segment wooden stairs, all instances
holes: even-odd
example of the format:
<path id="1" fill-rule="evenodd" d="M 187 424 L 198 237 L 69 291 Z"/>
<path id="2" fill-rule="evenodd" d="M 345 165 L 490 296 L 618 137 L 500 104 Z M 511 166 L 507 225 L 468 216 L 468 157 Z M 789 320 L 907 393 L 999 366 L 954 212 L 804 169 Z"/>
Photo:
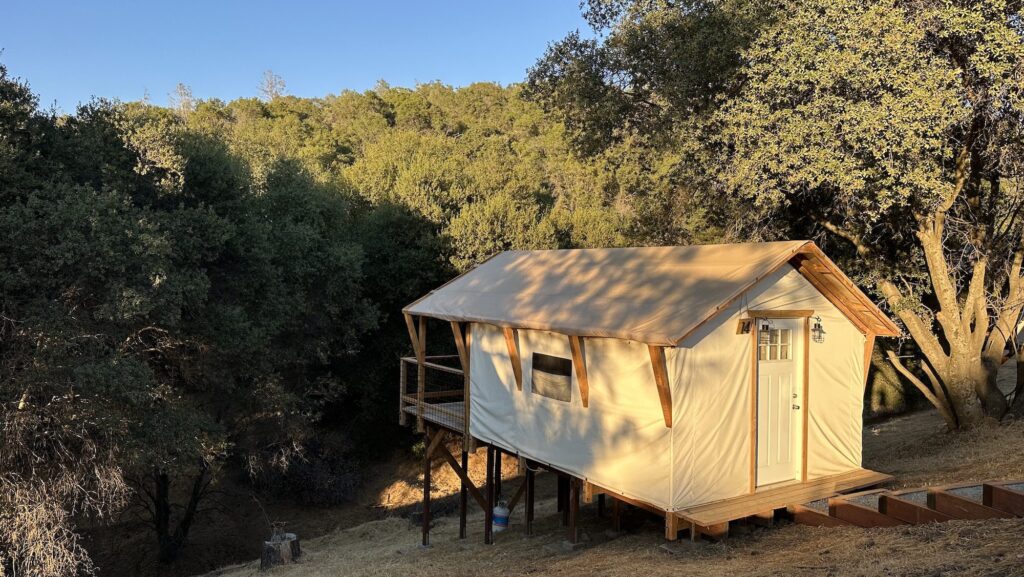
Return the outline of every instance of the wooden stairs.
<path id="1" fill-rule="evenodd" d="M 1024 480 L 1011 481 L 998 481 L 927 487 L 894 491 L 879 489 L 837 495 L 786 508 L 796 523 L 827 527 L 843 526 L 884 527 L 947 521 L 957 519 L 986 519 L 1024 516 Z"/>

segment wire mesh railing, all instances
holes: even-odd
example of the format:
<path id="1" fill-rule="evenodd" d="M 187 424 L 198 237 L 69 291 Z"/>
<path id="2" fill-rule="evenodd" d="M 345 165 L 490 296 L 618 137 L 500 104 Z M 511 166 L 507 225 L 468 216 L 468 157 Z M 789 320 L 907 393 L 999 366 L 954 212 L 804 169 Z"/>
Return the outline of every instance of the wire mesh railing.
<path id="1" fill-rule="evenodd" d="M 411 417 L 415 419 L 418 425 L 426 422 L 464 433 L 466 416 L 464 401 L 464 376 L 457 354 L 449 356 L 427 356 L 421 367 L 415 357 L 402 357 L 401 362 L 401 402 L 400 413 L 403 425 Z"/>

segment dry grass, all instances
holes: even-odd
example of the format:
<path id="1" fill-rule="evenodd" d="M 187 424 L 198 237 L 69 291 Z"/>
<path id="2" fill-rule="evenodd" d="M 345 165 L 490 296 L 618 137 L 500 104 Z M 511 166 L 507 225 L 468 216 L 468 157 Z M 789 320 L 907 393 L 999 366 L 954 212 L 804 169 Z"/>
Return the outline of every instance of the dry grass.
<path id="1" fill-rule="evenodd" d="M 554 478 L 540 476 L 537 487 L 545 498 L 538 502 L 537 536 L 527 539 L 521 531 L 521 510 L 513 516 L 513 529 L 498 535 L 494 546 L 482 545 L 482 512 L 470 517 L 470 539 L 457 540 L 457 516 L 438 519 L 429 549 L 419 548 L 419 530 L 405 519 L 393 517 L 340 530 L 305 543 L 303 563 L 274 569 L 270 576 L 376 576 L 407 575 L 444 576 L 477 575 L 580 575 L 635 577 L 639 575 L 757 575 L 942 576 L 947 575 L 1024 576 L 1024 519 L 950 523 L 889 529 L 819 529 L 794 525 L 752 530 L 719 544 L 679 544 L 671 554 L 663 546 L 661 522 L 637 511 L 627 518 L 625 535 L 608 537 L 606 520 L 597 519 L 594 505 L 584 508 L 582 525 L 590 544 L 572 553 L 561 548 L 564 532 L 558 528 L 550 487 Z M 1024 478 L 1024 422 L 986 426 L 964 434 L 943 433 L 941 420 L 932 412 L 921 412 L 865 428 L 865 466 L 895 474 L 899 487 L 999 478 Z M 386 488 L 380 495 L 393 505 L 420 497 L 412 478 Z M 258 575 L 258 561 L 213 572 L 210 576 L 238 577 Z M 452 491 L 458 486 L 445 475 L 444 490 Z"/>

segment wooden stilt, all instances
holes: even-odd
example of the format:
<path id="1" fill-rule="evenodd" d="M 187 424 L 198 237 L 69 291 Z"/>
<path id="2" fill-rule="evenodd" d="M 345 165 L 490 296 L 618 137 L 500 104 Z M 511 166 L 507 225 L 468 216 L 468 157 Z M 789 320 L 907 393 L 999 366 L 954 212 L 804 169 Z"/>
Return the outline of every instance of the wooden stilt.
<path id="1" fill-rule="evenodd" d="M 577 524 L 580 500 L 580 481 L 574 478 L 570 478 L 569 482 L 568 517 L 568 539 L 570 543 L 575 544 L 578 542 L 579 536 Z"/>
<path id="2" fill-rule="evenodd" d="M 468 498 L 468 489 L 466 480 L 460 478 L 461 483 L 460 488 L 460 515 L 459 538 L 464 540 L 467 536 L 467 520 Z M 464 446 L 461 455 L 461 464 L 463 471 L 468 471 L 468 452 Z"/>
<path id="3" fill-rule="evenodd" d="M 617 532 L 621 531 L 621 516 L 623 503 L 618 499 L 612 496 L 612 502 L 611 506 L 612 510 L 612 529 Z"/>
<path id="4" fill-rule="evenodd" d="M 678 539 L 678 534 L 680 530 L 680 520 L 678 516 L 671 512 L 665 512 L 665 539 L 669 541 L 674 541 Z"/>
<path id="5" fill-rule="evenodd" d="M 560 474 L 558 476 L 558 511 L 561 512 L 561 526 L 568 526 L 569 506 L 569 479 L 566 475 Z"/>
<path id="6" fill-rule="evenodd" d="M 495 447 L 494 470 L 494 476 L 495 488 L 496 502 L 501 499 L 502 493 L 502 451 Z"/>
<path id="7" fill-rule="evenodd" d="M 429 547 L 429 541 L 431 494 L 431 459 L 430 450 L 428 449 L 424 457 L 423 505 L 422 516 L 422 547 Z M 425 443 L 429 449 L 433 444 L 430 433 L 430 429 L 426 427 Z"/>
<path id="8" fill-rule="evenodd" d="M 496 500 L 494 477 L 494 454 L 495 450 L 493 446 L 487 445 L 486 470 L 486 496 L 485 523 L 485 544 L 493 544 L 493 512 Z"/>
<path id="9" fill-rule="evenodd" d="M 526 486 L 525 493 L 525 512 L 526 534 L 533 535 L 534 506 L 535 500 L 535 473 L 533 468 L 529 462 L 526 463 L 525 482 Z"/>

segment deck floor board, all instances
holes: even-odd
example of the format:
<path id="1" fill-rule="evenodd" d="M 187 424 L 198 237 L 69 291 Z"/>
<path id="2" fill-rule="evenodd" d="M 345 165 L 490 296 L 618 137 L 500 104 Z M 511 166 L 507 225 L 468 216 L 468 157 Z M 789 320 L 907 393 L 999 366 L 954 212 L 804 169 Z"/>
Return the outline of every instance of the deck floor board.
<path id="1" fill-rule="evenodd" d="M 865 469 L 858 469 L 850 472 L 813 479 L 808 481 L 761 489 L 754 493 L 701 505 L 679 511 L 677 515 L 688 521 L 704 526 L 708 526 L 747 517 L 759 513 L 792 505 L 798 505 L 822 499 L 836 494 L 878 485 L 892 480 L 892 476 Z"/>
<path id="2" fill-rule="evenodd" d="M 425 403 L 423 406 L 423 419 L 427 422 L 450 430 L 460 434 L 465 433 L 464 404 L 461 400 L 456 402 L 434 403 Z M 404 412 L 414 417 L 418 416 L 418 405 L 411 405 L 403 407 Z"/>

